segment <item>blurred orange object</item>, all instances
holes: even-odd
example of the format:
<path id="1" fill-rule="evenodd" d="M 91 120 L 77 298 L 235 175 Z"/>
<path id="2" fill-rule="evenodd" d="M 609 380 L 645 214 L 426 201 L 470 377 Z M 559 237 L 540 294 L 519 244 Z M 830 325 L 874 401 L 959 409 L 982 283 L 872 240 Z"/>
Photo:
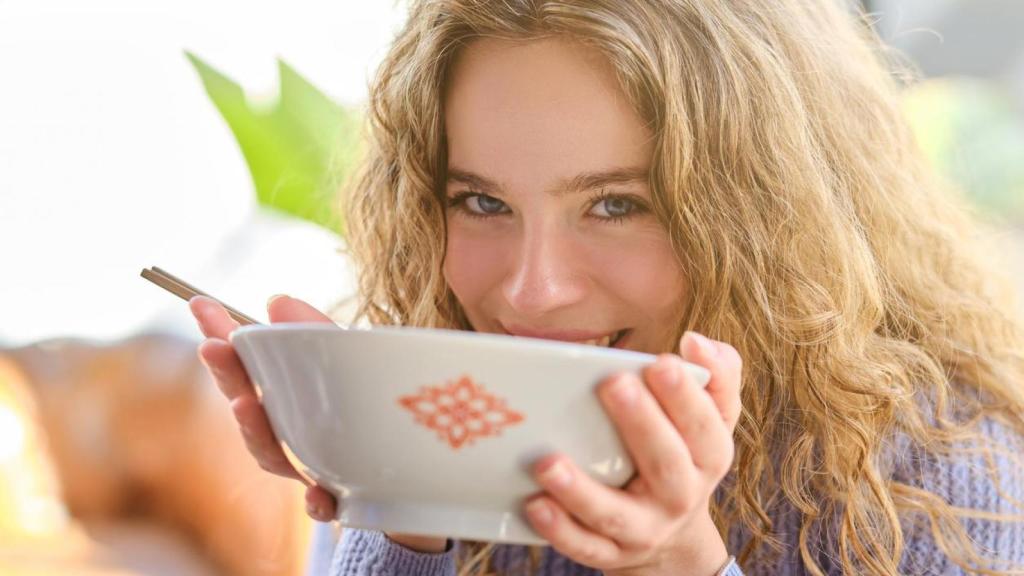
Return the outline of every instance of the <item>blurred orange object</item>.
<path id="1" fill-rule="evenodd" d="M 301 484 L 262 472 L 247 451 L 228 407 L 196 356 L 196 342 L 165 335 L 143 335 L 117 343 L 99 344 L 75 340 L 57 340 L 0 352 L 0 573 L 7 575 L 64 574 L 100 575 L 219 574 L 266 576 L 294 576 L 303 572 L 312 523 L 305 517 Z"/>

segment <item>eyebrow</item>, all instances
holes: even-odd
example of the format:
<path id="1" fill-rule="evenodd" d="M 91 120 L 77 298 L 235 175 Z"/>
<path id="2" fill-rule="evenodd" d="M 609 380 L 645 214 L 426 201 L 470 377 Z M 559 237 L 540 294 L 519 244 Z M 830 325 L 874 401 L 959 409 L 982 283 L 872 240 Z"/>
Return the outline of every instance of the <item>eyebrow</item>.
<path id="1" fill-rule="evenodd" d="M 561 185 L 550 191 L 551 194 L 558 195 L 585 191 L 615 184 L 638 183 L 648 183 L 648 168 L 632 167 L 626 167 L 597 172 L 589 172 L 581 173 L 568 180 L 563 180 Z M 503 192 L 501 185 L 487 178 L 467 170 L 456 168 L 448 168 L 447 183 L 458 182 L 471 186 L 475 191 L 490 195 Z"/>

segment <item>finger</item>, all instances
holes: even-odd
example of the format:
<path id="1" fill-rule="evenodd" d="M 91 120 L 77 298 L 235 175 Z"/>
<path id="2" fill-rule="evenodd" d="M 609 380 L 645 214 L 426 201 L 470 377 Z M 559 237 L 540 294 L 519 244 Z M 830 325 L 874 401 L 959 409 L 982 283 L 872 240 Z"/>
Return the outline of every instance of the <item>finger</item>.
<path id="1" fill-rule="evenodd" d="M 248 449 L 263 469 L 274 474 L 302 480 L 302 478 L 288 460 L 277 441 L 263 408 L 254 394 L 243 394 L 231 401 L 231 408 L 239 424 Z"/>
<path id="2" fill-rule="evenodd" d="M 230 333 L 240 325 L 232 319 L 222 305 L 212 298 L 205 296 L 194 296 L 189 301 L 189 307 L 197 321 L 204 336 L 227 340 Z"/>
<path id="3" fill-rule="evenodd" d="M 686 513 L 695 503 L 690 495 L 695 494 L 694 487 L 698 477 L 688 448 L 676 427 L 669 419 L 655 398 L 637 375 L 630 373 L 621 373 L 603 382 L 599 389 L 599 395 L 636 467 L 638 475 L 645 478 L 652 494 L 665 510 L 674 515 Z"/>
<path id="4" fill-rule="evenodd" d="M 230 401 L 242 394 L 252 394 L 254 390 L 251 382 L 232 345 L 228 342 L 215 338 L 209 338 L 201 343 L 198 348 L 199 356 L 210 372 L 222 393 Z"/>
<path id="5" fill-rule="evenodd" d="M 563 555 L 584 566 L 600 569 L 614 568 L 619 562 L 623 552 L 615 542 L 582 526 L 553 500 L 545 496 L 540 496 L 528 502 L 526 506 L 526 515 L 533 528 Z"/>
<path id="6" fill-rule="evenodd" d="M 335 515 L 336 506 L 334 498 L 331 494 L 321 487 L 316 485 L 311 485 L 306 488 L 305 498 L 307 514 L 315 520 L 322 522 L 329 522 L 333 520 Z"/>
<path id="7" fill-rule="evenodd" d="M 645 370 L 645 376 L 649 387 L 688 448 L 694 465 L 708 476 L 716 480 L 725 475 L 733 459 L 734 445 L 728 428 L 710 394 L 694 380 L 686 370 L 682 359 L 673 354 L 662 354 L 654 364 Z"/>
<path id="8" fill-rule="evenodd" d="M 571 515 L 587 528 L 628 548 L 642 544 L 649 534 L 653 521 L 651 510 L 635 498 L 619 490 L 611 488 L 597 481 L 578 468 L 569 458 L 559 455 L 553 455 L 540 460 L 534 468 L 534 474 L 540 486 Z"/>
<path id="9" fill-rule="evenodd" d="M 285 322 L 311 322 L 334 323 L 329 317 L 304 301 L 284 295 L 276 295 L 269 300 L 267 306 L 269 316 L 272 323 Z"/>
<path id="10" fill-rule="evenodd" d="M 703 366 L 709 370 L 711 376 L 705 391 L 710 395 L 730 432 L 734 430 L 742 408 L 740 397 L 740 390 L 742 379 L 742 359 L 736 349 L 726 343 L 714 341 L 694 332 L 686 332 L 680 343 L 680 356 L 687 361 Z"/>

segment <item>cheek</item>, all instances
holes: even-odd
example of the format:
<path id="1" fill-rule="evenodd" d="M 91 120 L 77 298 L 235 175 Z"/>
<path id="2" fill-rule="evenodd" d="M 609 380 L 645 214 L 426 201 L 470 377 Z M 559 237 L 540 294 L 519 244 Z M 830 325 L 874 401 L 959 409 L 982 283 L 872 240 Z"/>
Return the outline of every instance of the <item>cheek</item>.
<path id="1" fill-rule="evenodd" d="M 687 283 L 671 246 L 666 232 L 659 226 L 651 226 L 622 237 L 614 244 L 605 244 L 601 258 L 606 261 L 603 266 L 593 266 L 592 270 L 600 270 L 601 277 L 600 284 L 616 295 L 617 299 L 628 303 L 640 315 L 652 321 L 664 319 L 674 322 L 676 312 L 686 293 Z"/>
<path id="2" fill-rule="evenodd" d="M 487 295 L 501 282 L 504 256 L 509 251 L 502 249 L 500 238 L 496 235 L 482 235 L 466 229 L 453 220 L 449 221 L 448 234 L 444 270 L 445 279 L 458 300 L 471 316 Z"/>

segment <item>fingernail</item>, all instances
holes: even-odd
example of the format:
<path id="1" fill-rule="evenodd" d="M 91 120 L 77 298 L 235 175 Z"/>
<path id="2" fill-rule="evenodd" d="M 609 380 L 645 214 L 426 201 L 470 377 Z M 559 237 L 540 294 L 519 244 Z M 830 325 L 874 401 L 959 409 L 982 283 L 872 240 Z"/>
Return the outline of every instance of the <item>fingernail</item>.
<path id="1" fill-rule="evenodd" d="M 686 331 L 684 338 L 689 338 L 695 343 L 701 355 L 708 358 L 713 357 L 717 355 L 717 348 L 711 340 L 704 336 L 698 333 L 690 331 Z"/>
<path id="2" fill-rule="evenodd" d="M 275 294 L 268 299 L 267 304 L 268 309 L 274 301 L 280 298 L 287 298 L 288 296 L 284 294 Z"/>
<path id="3" fill-rule="evenodd" d="M 536 500 L 527 504 L 527 514 L 538 523 L 543 524 L 547 524 L 551 522 L 553 517 L 553 514 L 549 505 L 542 500 Z"/>
<path id="4" fill-rule="evenodd" d="M 546 470 L 541 473 L 541 482 L 547 485 L 558 488 L 564 488 L 570 483 L 570 475 L 567 468 L 563 462 L 556 462 Z"/>

